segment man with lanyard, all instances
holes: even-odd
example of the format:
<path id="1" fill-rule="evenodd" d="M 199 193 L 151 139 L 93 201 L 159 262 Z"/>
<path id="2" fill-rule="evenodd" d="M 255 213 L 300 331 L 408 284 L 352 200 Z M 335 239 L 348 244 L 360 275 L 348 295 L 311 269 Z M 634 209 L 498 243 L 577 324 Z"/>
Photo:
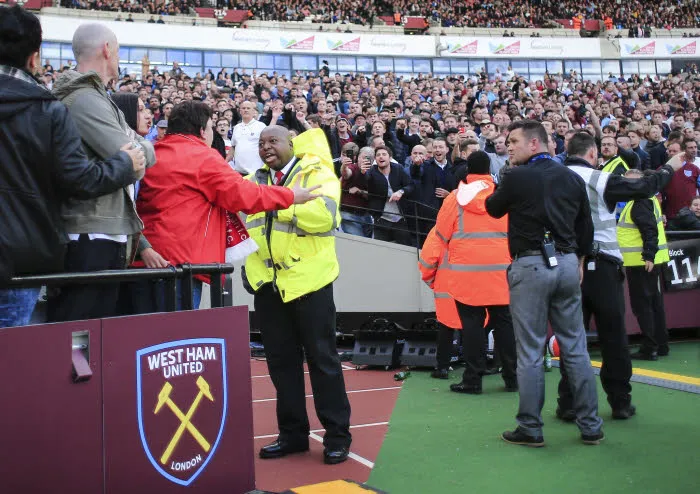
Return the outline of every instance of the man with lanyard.
<path id="1" fill-rule="evenodd" d="M 582 286 L 584 321 L 588 321 L 594 316 L 602 353 L 601 381 L 611 407 L 613 419 L 628 419 L 637 412 L 631 401 L 631 381 L 632 369 L 625 326 L 622 256 L 618 245 L 614 209 L 617 202 L 648 198 L 664 188 L 682 162 L 672 160 L 654 173 L 637 180 L 630 180 L 612 173 L 594 170 L 598 152 L 594 138 L 584 132 L 580 132 L 571 137 L 567 151 L 568 156 L 565 165 L 584 180 L 589 198 L 595 232 L 593 251 L 585 260 Z M 564 364 L 561 368 L 562 379 L 559 384 L 559 406 L 556 413 L 559 418 L 566 421 L 574 420 L 572 387 Z"/>
<path id="2" fill-rule="evenodd" d="M 516 430 L 502 433 L 503 440 L 509 443 L 534 447 L 544 446 L 542 412 L 545 386 L 543 356 L 549 319 L 572 376 L 576 421 L 584 444 L 597 445 L 604 437 L 601 420 L 597 413 L 598 403 L 595 379 L 587 350 L 581 302 L 581 264 L 578 258 L 590 254 L 593 238 L 593 227 L 585 184 L 580 177 L 552 159 L 547 150 L 547 132 L 540 122 L 520 119 L 509 126 L 508 150 L 513 168 L 504 174 L 502 182 L 485 203 L 488 214 L 498 219 L 508 213 L 508 245 L 513 261 L 507 270 L 511 311 L 517 348 L 517 377 L 520 396 Z"/>

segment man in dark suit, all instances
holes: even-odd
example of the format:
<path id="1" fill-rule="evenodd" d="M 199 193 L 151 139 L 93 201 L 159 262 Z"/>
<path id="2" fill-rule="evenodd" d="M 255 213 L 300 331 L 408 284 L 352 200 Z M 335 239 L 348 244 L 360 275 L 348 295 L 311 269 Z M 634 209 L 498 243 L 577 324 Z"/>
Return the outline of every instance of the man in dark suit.
<path id="1" fill-rule="evenodd" d="M 433 157 L 421 164 L 411 167 L 411 176 L 418 185 L 417 201 L 419 202 L 417 209 L 418 215 L 421 219 L 418 222 L 420 234 L 420 244 L 421 246 L 427 234 L 433 226 L 439 210 L 446 196 L 458 186 L 454 173 L 454 167 L 449 159 L 447 142 L 442 138 L 436 138 L 433 142 Z"/>
<path id="2" fill-rule="evenodd" d="M 390 241 L 409 246 L 413 244 L 405 217 L 406 200 L 404 196 L 409 196 L 413 193 L 415 186 L 408 175 L 399 164 L 391 163 L 392 153 L 389 147 L 379 145 L 375 150 L 375 163 L 366 174 L 368 197 L 368 206 L 372 213 L 374 220 L 374 238 L 378 240 Z"/>
<path id="3" fill-rule="evenodd" d="M 640 170 L 644 170 L 651 169 L 651 159 L 650 155 L 646 151 L 641 148 L 640 143 L 641 143 L 642 131 L 634 129 L 635 130 L 628 130 L 628 136 L 630 140 L 631 146 L 632 151 L 638 156 L 640 164 Z"/>

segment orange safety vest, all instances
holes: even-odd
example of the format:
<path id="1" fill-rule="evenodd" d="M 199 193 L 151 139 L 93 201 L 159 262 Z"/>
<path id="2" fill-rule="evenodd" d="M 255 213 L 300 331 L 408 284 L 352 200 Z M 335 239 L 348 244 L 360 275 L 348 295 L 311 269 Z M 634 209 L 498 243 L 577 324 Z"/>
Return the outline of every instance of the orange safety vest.
<path id="1" fill-rule="evenodd" d="M 611 17 L 610 16 L 606 16 L 604 20 L 605 29 L 608 30 L 612 30 L 613 28 L 613 22 Z"/>
<path id="2" fill-rule="evenodd" d="M 438 321 L 448 327 L 454 329 L 462 329 L 461 320 L 457 311 L 456 304 L 454 300 L 447 290 L 447 270 L 440 270 L 440 263 L 445 257 L 447 250 L 447 245 L 438 238 L 434 227 L 429 233 L 425 240 L 424 245 L 419 257 L 418 266 L 423 280 L 433 290 L 434 296 L 436 315 Z M 430 259 L 430 261 L 426 261 L 426 257 Z"/>
<path id="3" fill-rule="evenodd" d="M 447 292 L 455 299 L 463 304 L 475 306 L 502 305 L 509 305 L 509 292 L 506 275 L 506 270 L 511 262 L 507 239 L 507 215 L 499 219 L 494 218 L 487 214 L 484 201 L 493 193 L 495 187 L 491 175 L 472 175 L 467 176 L 467 184 L 482 180 L 486 187 L 463 207 L 457 201 L 458 189 L 446 197 L 438 214 L 435 228 L 436 234 L 447 246 L 447 251 L 439 269 L 447 271 Z"/>
<path id="4" fill-rule="evenodd" d="M 574 30 L 580 30 L 581 28 L 581 19 L 578 17 L 574 17 L 573 20 L 573 26 Z"/>

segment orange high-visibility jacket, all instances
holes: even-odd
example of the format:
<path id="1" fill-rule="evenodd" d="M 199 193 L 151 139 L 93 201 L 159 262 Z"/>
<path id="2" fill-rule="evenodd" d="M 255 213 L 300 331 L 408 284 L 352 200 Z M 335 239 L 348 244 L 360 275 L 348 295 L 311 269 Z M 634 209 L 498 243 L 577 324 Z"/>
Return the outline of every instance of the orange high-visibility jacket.
<path id="1" fill-rule="evenodd" d="M 468 175 L 467 184 L 482 180 L 486 188 L 476 194 L 472 200 L 462 207 L 458 202 L 457 197 L 458 188 L 445 198 L 437 217 L 434 240 L 424 243 L 421 259 L 427 267 L 439 264 L 438 271 L 445 274 L 447 291 L 453 298 L 464 304 L 474 306 L 509 305 L 509 291 L 505 272 L 511 261 L 507 240 L 507 215 L 499 219 L 489 216 L 485 208 L 485 200 L 494 192 L 494 184 L 491 175 Z"/>
<path id="2" fill-rule="evenodd" d="M 448 275 L 446 270 L 441 270 L 439 264 L 445 257 L 447 250 L 447 245 L 438 238 L 434 228 L 429 232 L 420 255 L 418 266 L 421 273 L 422 280 L 426 282 L 431 289 L 433 289 L 436 313 L 436 317 L 439 322 L 452 329 L 462 329 L 461 321 L 457 310 L 455 301 L 450 295 L 447 290 Z M 425 261 L 422 254 L 427 252 L 437 252 L 436 261 L 432 262 Z"/>

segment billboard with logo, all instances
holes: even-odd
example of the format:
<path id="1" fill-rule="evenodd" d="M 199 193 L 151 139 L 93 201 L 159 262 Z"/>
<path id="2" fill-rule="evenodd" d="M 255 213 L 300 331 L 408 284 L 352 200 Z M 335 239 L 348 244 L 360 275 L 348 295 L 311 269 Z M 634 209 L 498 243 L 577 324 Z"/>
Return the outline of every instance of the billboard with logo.
<path id="1" fill-rule="evenodd" d="M 277 33 L 269 31 L 261 31 L 242 29 L 233 31 L 232 38 L 233 48 L 242 51 L 258 51 L 279 53 L 284 51 L 304 53 L 324 54 L 343 53 L 363 55 L 407 56 L 430 57 L 435 56 L 434 37 L 420 38 L 424 43 L 415 42 L 413 37 L 394 35 L 372 35 L 344 33 L 323 33 L 287 32 Z"/>
<path id="2" fill-rule="evenodd" d="M 600 41 L 594 38 L 588 39 L 559 38 L 483 38 L 449 36 L 441 36 L 440 41 L 440 56 L 451 57 L 518 58 L 534 58 L 545 59 L 556 58 L 563 59 L 600 58 L 601 54 Z"/>
<path id="3" fill-rule="evenodd" d="M 654 39 L 642 38 L 640 39 L 624 39 L 620 40 L 620 50 L 622 58 L 697 58 L 698 55 L 697 46 L 698 41 L 691 38 L 682 38 L 678 39 L 668 38 L 658 38 Z"/>

